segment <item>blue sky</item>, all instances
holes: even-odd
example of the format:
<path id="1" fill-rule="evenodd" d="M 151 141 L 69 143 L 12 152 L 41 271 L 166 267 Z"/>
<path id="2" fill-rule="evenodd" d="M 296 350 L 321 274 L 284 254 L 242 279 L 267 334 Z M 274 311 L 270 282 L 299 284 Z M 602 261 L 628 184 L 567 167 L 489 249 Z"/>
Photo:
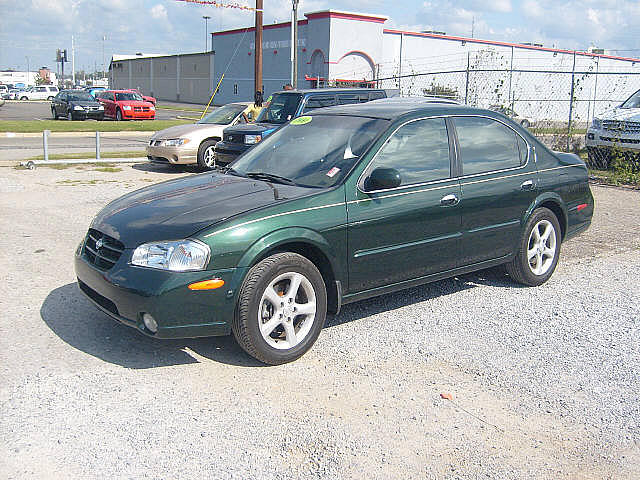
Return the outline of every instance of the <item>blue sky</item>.
<path id="1" fill-rule="evenodd" d="M 203 15 L 210 15 L 209 31 L 253 25 L 253 16 L 251 12 L 194 5 L 172 0 L 21 0 L 0 0 L 0 69 L 10 68 L 25 69 L 28 56 L 31 67 L 47 65 L 55 70 L 54 56 L 57 48 L 71 48 L 71 34 L 76 34 L 76 68 L 101 69 L 103 34 L 108 38 L 104 43 L 107 64 L 112 53 L 131 54 L 136 52 L 153 53 L 173 53 L 203 51 L 205 32 Z M 532 42 L 569 49 L 586 49 L 591 45 L 614 50 L 621 56 L 640 57 L 640 0 L 634 0 L 488 0 L 332 0 L 300 0 L 300 13 L 328 9 L 384 14 L 389 17 L 385 27 L 412 30 L 438 30 L 454 35 L 470 35 L 473 22 L 475 37 L 514 42 Z M 290 19 L 291 0 L 265 0 L 265 24 Z M 235 0 L 241 4 L 254 5 L 254 0 Z"/>

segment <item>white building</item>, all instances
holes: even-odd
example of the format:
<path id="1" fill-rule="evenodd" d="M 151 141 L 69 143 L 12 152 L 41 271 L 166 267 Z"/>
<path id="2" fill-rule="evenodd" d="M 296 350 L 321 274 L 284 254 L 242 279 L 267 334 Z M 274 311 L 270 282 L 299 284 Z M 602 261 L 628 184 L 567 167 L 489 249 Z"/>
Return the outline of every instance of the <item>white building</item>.
<path id="1" fill-rule="evenodd" d="M 486 107 L 497 104 L 512 106 L 519 113 L 535 119 L 565 119 L 570 108 L 582 119 L 623 100 L 640 87 L 640 59 L 454 36 L 437 33 L 414 32 L 385 29 L 386 16 L 326 10 L 306 14 L 298 23 L 298 88 L 307 88 L 335 84 L 366 84 L 388 88 L 400 88 L 402 95 L 420 95 L 444 92 L 468 104 Z M 254 27 L 212 33 L 212 52 L 190 54 L 113 57 L 110 67 L 111 85 L 116 88 L 138 88 L 162 99 L 206 103 L 224 73 L 224 79 L 214 100 L 215 104 L 254 99 Z M 263 26 L 263 78 L 265 97 L 290 81 L 290 22 Z"/>
<path id="2" fill-rule="evenodd" d="M 39 74 L 39 70 L 34 70 L 32 71 L 0 71 L 0 84 L 11 84 L 15 85 L 21 83 L 25 86 L 36 85 L 36 78 Z M 57 85 L 57 78 L 55 73 L 48 71 L 50 80 L 53 85 Z"/>

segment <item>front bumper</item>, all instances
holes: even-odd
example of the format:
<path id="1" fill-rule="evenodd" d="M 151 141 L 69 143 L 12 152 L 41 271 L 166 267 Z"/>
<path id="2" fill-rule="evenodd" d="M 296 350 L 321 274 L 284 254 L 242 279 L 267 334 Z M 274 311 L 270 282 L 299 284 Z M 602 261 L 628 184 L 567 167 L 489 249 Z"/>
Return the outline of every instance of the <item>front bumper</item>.
<path id="1" fill-rule="evenodd" d="M 616 149 L 640 151 L 640 134 L 634 133 L 628 133 L 612 131 L 601 129 L 588 128 L 585 139 L 585 145 L 588 147 L 601 147 L 609 149 L 616 148 Z"/>
<path id="2" fill-rule="evenodd" d="M 220 141 L 216 143 L 215 149 L 216 159 L 217 164 L 221 164 L 223 165 L 228 164 L 232 162 L 242 154 L 254 145 L 225 142 L 226 141 Z"/>
<path id="3" fill-rule="evenodd" d="M 72 114 L 73 117 L 79 119 L 88 119 L 103 120 L 104 118 L 104 111 L 102 110 L 100 111 L 74 111 Z"/>
<path id="4" fill-rule="evenodd" d="M 125 110 L 121 110 L 123 120 L 124 119 L 147 120 L 151 120 L 155 119 L 155 111 L 141 112 L 136 112 L 132 110 L 129 111 Z"/>
<path id="5" fill-rule="evenodd" d="M 127 264 L 132 250 L 126 250 L 116 264 L 107 271 L 99 270 L 87 260 L 79 250 L 75 257 L 75 270 L 80 289 L 99 309 L 119 322 L 136 329 L 145 335 L 156 338 L 187 338 L 228 335 L 230 333 L 235 304 L 235 290 L 233 283 L 238 277 L 239 269 L 214 270 L 195 272 L 170 272 L 134 266 Z M 218 290 L 191 291 L 187 287 L 190 283 L 220 277 L 226 284 Z M 158 330 L 155 334 L 145 328 L 142 318 L 143 313 L 150 313 L 158 324 Z"/>
<path id="6" fill-rule="evenodd" d="M 184 146 L 180 147 L 154 146 L 147 145 L 146 150 L 147 157 L 151 161 L 167 162 L 173 164 L 192 164 L 197 163 L 197 151 L 187 146 L 186 149 Z"/>

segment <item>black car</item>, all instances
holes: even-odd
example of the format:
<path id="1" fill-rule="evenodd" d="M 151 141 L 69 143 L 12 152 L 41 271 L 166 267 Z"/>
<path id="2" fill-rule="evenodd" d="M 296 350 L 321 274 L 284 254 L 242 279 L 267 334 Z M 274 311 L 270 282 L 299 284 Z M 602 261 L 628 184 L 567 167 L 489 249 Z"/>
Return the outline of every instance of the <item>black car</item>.
<path id="1" fill-rule="evenodd" d="M 268 105 L 262 110 L 255 123 L 230 127 L 224 130 L 222 140 L 217 143 L 215 149 L 217 165 L 229 164 L 240 155 L 284 124 L 294 118 L 304 115 L 317 108 L 341 105 L 363 103 L 373 100 L 387 98 L 386 90 L 365 88 L 359 89 L 352 88 L 346 89 L 327 88 L 323 89 L 291 90 L 274 93 L 268 101 Z"/>
<path id="2" fill-rule="evenodd" d="M 82 90 L 63 90 L 56 95 L 52 101 L 51 108 L 52 116 L 56 119 L 61 117 L 65 117 L 69 120 L 84 120 L 88 118 L 99 120 L 104 120 L 104 108 L 89 92 Z"/>

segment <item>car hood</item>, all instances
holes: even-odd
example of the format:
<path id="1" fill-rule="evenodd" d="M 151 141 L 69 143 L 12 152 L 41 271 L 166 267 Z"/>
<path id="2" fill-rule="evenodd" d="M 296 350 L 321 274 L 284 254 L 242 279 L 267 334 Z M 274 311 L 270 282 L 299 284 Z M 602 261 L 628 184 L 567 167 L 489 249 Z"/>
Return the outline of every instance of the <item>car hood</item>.
<path id="1" fill-rule="evenodd" d="M 245 134 L 254 135 L 259 134 L 268 135 L 281 126 L 282 125 L 263 123 L 255 123 L 251 124 L 247 124 L 237 125 L 232 127 L 228 127 L 224 132 L 226 134 Z"/>
<path id="2" fill-rule="evenodd" d="M 150 138 L 155 139 L 169 139 L 178 138 L 182 136 L 191 134 L 197 131 L 202 130 L 213 129 L 222 127 L 222 125 L 212 124 L 188 124 L 184 125 L 180 125 L 174 126 L 157 132 Z"/>
<path id="3" fill-rule="evenodd" d="M 312 190 L 308 188 L 269 183 L 256 180 L 217 173 L 205 173 L 150 186 L 136 191 L 119 198 L 104 207 L 93 220 L 91 227 L 119 240 L 128 248 L 134 248 L 145 242 L 182 239 L 193 235 L 204 228 L 238 214 L 309 194 Z"/>
<path id="4" fill-rule="evenodd" d="M 76 106 L 74 105 L 79 105 L 83 107 L 97 107 L 102 105 L 99 102 L 95 101 L 71 101 L 70 104 Z"/>
<path id="5" fill-rule="evenodd" d="M 640 122 L 640 108 L 614 108 L 614 109 L 607 111 L 602 114 L 597 116 L 600 120 L 616 120 L 635 121 Z"/>

